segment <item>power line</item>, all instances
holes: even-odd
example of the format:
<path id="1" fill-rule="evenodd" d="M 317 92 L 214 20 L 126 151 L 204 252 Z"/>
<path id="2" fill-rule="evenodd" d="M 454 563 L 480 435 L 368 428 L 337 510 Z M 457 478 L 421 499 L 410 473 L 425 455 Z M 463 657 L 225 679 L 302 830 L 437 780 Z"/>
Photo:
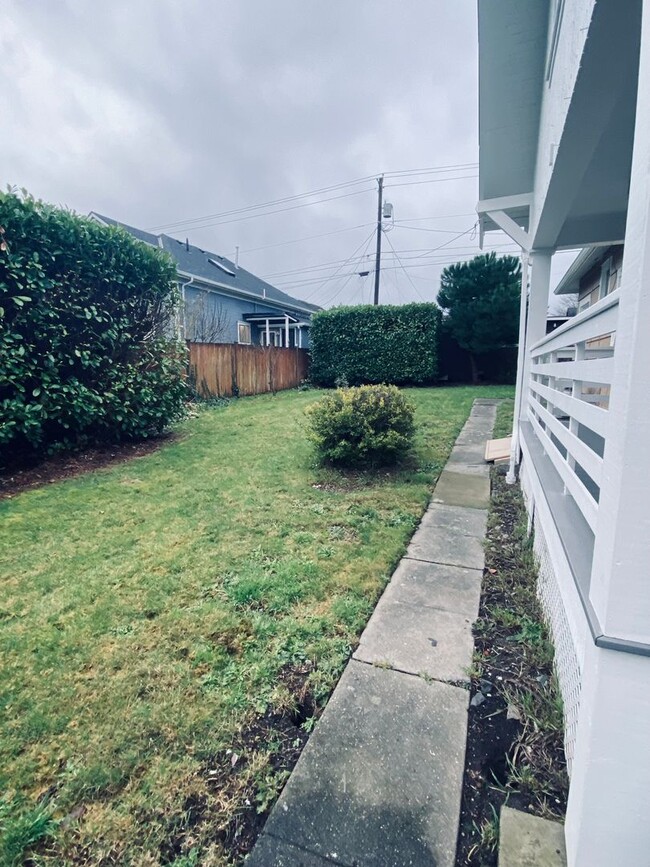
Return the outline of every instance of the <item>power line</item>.
<path id="1" fill-rule="evenodd" d="M 395 221 L 395 227 L 401 229 L 413 230 L 418 231 L 433 233 L 451 234 L 455 234 L 460 230 L 456 229 L 453 230 L 449 229 L 441 229 L 426 227 L 413 226 L 409 225 L 405 225 L 400 221 Z"/>
<path id="2" fill-rule="evenodd" d="M 345 198 L 362 194 L 366 192 L 374 192 L 374 188 L 368 188 L 340 195 L 314 201 L 294 205 L 289 207 L 255 213 L 233 219 L 225 220 L 220 220 L 191 226 L 190 228 L 195 230 L 240 222 L 259 217 L 263 217 L 285 212 L 313 205 L 320 204 Z M 183 227 L 172 231 L 176 234 L 186 231 Z"/>
<path id="3" fill-rule="evenodd" d="M 309 236 L 305 236 L 301 238 L 291 240 L 262 246 L 255 248 L 246 248 L 239 253 L 248 253 L 285 246 L 301 242 L 330 236 L 370 226 L 374 226 L 374 223 L 366 223 L 341 229 Z"/>
<path id="4" fill-rule="evenodd" d="M 478 162 L 472 162 L 470 163 L 464 163 L 449 165 L 441 167 L 430 167 L 419 169 L 413 169 L 383 172 L 385 176 L 403 176 L 443 172 L 443 171 L 464 170 L 473 168 L 477 168 L 479 164 Z"/>
<path id="5" fill-rule="evenodd" d="M 421 222 L 442 219 L 446 219 L 468 217 L 472 217 L 476 218 L 476 212 L 469 212 L 471 213 L 432 216 L 412 218 L 405 218 L 395 221 L 396 224 L 406 222 L 412 223 L 413 222 Z"/>
<path id="6" fill-rule="evenodd" d="M 400 183 L 386 184 L 386 189 L 391 188 L 432 183 L 461 180 L 466 179 L 475 179 L 479 176 L 475 174 L 476 175 L 453 176 L 455 177 L 438 178 L 416 181 L 412 181 Z"/>
<path id="7" fill-rule="evenodd" d="M 404 266 L 398 265 L 393 265 L 383 266 L 381 270 L 395 270 L 403 267 L 409 270 L 417 268 L 427 267 L 432 268 L 452 264 L 472 258 L 478 255 L 477 250 L 472 250 L 452 258 L 447 258 L 434 261 L 424 262 Z M 349 276 L 353 276 L 358 272 L 352 272 L 346 275 L 338 273 L 324 278 L 320 277 L 294 280 L 273 284 L 280 288 L 285 288 L 291 286 L 307 286 L 314 283 L 320 283 L 319 288 L 327 282 L 338 277 Z M 304 301 L 314 296 L 312 295 L 305 297 Z M 504 251 L 506 255 L 508 251 Z"/>
<path id="8" fill-rule="evenodd" d="M 350 259 L 340 259 L 314 265 L 308 265 L 302 268 L 296 268 L 281 272 L 275 272 L 263 275 L 262 279 L 268 280 L 278 277 L 289 277 L 295 275 L 305 274 L 329 270 L 334 267 L 346 264 Z M 406 257 L 406 261 L 430 257 L 437 255 L 437 251 L 446 246 L 444 244 L 434 248 L 419 248 L 408 250 L 396 251 L 396 255 L 403 255 L 410 252 L 420 254 Z M 479 247 L 470 249 L 464 247 L 448 247 L 444 255 L 454 252 L 458 254 L 473 253 L 478 256 L 481 251 Z M 483 248 L 487 251 L 505 248 L 519 249 L 513 242 L 503 243 Z M 451 239 L 448 243 L 461 237 L 463 232 Z M 390 257 L 390 252 L 382 255 Z"/>
<path id="9" fill-rule="evenodd" d="M 398 255 L 387 233 L 385 233 L 387 241 L 397 260 L 403 271 L 410 283 L 412 287 L 420 299 L 423 301 L 425 300 L 415 285 Z"/>
<path id="10" fill-rule="evenodd" d="M 325 304 L 331 304 L 334 299 L 337 298 L 346 287 L 353 276 L 359 272 L 353 270 L 340 288 Z M 358 261 L 361 262 L 367 254 L 368 248 L 374 236 L 374 231 L 373 231 L 366 242 L 364 249 L 360 257 L 358 257 Z"/>
<path id="11" fill-rule="evenodd" d="M 207 220 L 220 220 L 224 217 L 234 216 L 247 212 L 273 207 L 280 204 L 285 204 L 303 198 L 308 198 L 374 180 L 375 175 L 365 176 L 316 189 L 226 211 L 188 218 L 150 227 L 149 231 L 171 229 L 179 231 L 184 227 L 203 228 L 203 226 L 195 226 L 192 224 L 201 223 Z M 397 178 L 432 173 L 440 173 L 456 171 L 476 167 L 477 163 L 461 164 L 387 172 L 386 175 Z"/>
<path id="12" fill-rule="evenodd" d="M 374 235 L 374 227 L 373 230 L 365 241 L 362 242 L 354 251 L 347 260 L 344 260 L 335 273 L 329 277 L 323 280 L 319 287 L 303 300 L 308 300 L 320 291 L 320 289 L 324 283 L 331 279 L 335 279 L 338 272 L 349 263 L 356 255 L 361 248 L 365 245 L 365 250 L 367 247 Z M 319 278 L 312 282 L 318 282 Z"/>

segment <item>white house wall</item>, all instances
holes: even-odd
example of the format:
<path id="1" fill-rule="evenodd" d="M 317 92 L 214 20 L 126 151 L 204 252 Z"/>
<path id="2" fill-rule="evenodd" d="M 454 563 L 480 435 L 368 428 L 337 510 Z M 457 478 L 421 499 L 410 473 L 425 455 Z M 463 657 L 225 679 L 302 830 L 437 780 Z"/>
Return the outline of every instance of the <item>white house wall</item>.
<path id="1" fill-rule="evenodd" d="M 537 155 L 535 166 L 535 193 L 531 217 L 532 236 L 534 236 L 541 208 L 545 200 L 553 170 L 555 152 L 560 142 L 570 104 L 570 97 L 574 90 L 590 22 L 593 14 L 595 0 L 564 0 L 563 11 L 552 74 L 550 81 L 544 81 Z M 551 14 L 549 21 L 549 33 L 555 25 Z M 562 6 L 562 0 L 557 0 L 552 6 Z"/>

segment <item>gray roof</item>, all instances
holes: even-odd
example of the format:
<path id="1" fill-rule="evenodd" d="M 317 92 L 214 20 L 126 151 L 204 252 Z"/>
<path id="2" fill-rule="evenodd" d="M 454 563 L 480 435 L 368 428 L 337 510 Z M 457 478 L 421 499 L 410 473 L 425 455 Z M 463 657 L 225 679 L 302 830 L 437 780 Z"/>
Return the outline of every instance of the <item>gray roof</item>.
<path id="1" fill-rule="evenodd" d="M 322 308 L 290 296 L 245 269 L 238 267 L 231 261 L 220 255 L 176 239 L 164 234 L 157 235 L 141 230 L 94 212 L 90 216 L 108 225 L 122 227 L 137 239 L 168 252 L 176 262 L 179 273 L 191 275 L 200 281 L 217 284 L 235 294 L 241 294 L 248 297 L 253 296 L 273 306 L 315 312 Z"/>

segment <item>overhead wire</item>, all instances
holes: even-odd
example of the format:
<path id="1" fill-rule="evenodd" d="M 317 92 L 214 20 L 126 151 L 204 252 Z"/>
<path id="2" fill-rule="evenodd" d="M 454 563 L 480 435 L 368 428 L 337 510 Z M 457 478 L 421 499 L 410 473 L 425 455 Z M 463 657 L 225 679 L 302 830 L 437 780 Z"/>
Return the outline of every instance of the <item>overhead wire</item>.
<path id="1" fill-rule="evenodd" d="M 246 248 L 240 251 L 240 253 L 248 253 L 285 246 L 309 240 L 313 240 L 338 234 L 370 226 L 375 226 L 374 222 L 351 226 L 341 229 L 309 236 L 305 236 L 301 238 L 266 245 L 255 248 Z"/>
<path id="2" fill-rule="evenodd" d="M 386 239 L 398 262 L 412 287 L 416 293 L 419 298 L 423 301 L 425 300 L 411 279 L 411 278 L 401 260 L 390 239 L 389 235 L 386 232 L 385 235 Z"/>
<path id="3" fill-rule="evenodd" d="M 479 176 L 475 174 L 471 175 L 455 176 L 452 178 L 436 178 L 424 180 L 385 184 L 385 189 L 389 189 L 399 187 L 416 185 L 440 182 L 454 180 L 475 179 Z"/>
<path id="4" fill-rule="evenodd" d="M 437 267 L 457 263 L 455 262 L 465 261 L 477 255 L 477 251 L 473 250 L 452 258 L 447 258 L 434 261 L 421 262 L 411 265 L 403 266 L 409 270 L 425 267 Z M 283 288 L 291 286 L 305 286 L 316 283 L 322 285 L 327 282 L 338 277 L 346 276 L 347 275 L 338 273 L 324 278 L 321 276 L 314 278 L 301 279 L 279 282 L 275 284 L 278 288 Z M 391 270 L 400 269 L 401 265 L 389 265 L 381 270 Z M 352 272 L 347 276 L 353 276 L 358 272 Z M 304 300 L 308 300 L 307 296 Z"/>
<path id="5" fill-rule="evenodd" d="M 358 275 L 359 271 L 352 271 L 348 276 L 348 277 L 339 289 L 328 301 L 324 302 L 324 305 L 329 304 L 339 296 L 348 284 L 352 276 Z M 361 262 L 367 254 L 368 248 L 375 235 L 375 231 L 373 231 L 367 240 L 363 251 L 360 257 L 357 257 L 357 261 Z"/>
<path id="6" fill-rule="evenodd" d="M 241 222 L 260 217 L 270 216 L 302 208 L 308 206 L 322 204 L 358 195 L 369 192 L 375 192 L 375 187 L 363 189 L 310 202 L 302 203 L 283 208 L 267 211 L 263 211 L 232 219 L 224 220 L 218 220 L 191 226 L 189 228 L 197 230 L 207 228 Z M 178 234 L 187 231 L 187 227 L 179 227 L 181 228 L 169 230 L 169 234 Z"/>
<path id="7" fill-rule="evenodd" d="M 360 249 L 365 246 L 365 250 L 375 234 L 375 230 L 373 227 L 373 230 L 368 237 L 358 245 L 348 259 L 344 260 L 337 270 L 331 277 L 326 278 L 321 285 L 303 300 L 308 300 L 316 294 L 317 294 L 324 283 L 331 279 L 335 279 L 339 271 L 352 261 Z M 314 281 L 318 283 L 318 280 Z"/>
<path id="8" fill-rule="evenodd" d="M 205 221 L 236 222 L 221 218 L 239 215 L 253 211 L 259 211 L 305 198 L 309 198 L 375 180 L 376 175 L 368 175 L 303 192 L 282 197 L 264 202 L 219 212 L 192 217 L 153 226 L 148 230 L 170 230 L 177 232 L 190 228 L 206 228 Z M 385 177 L 398 179 L 402 177 L 410 177 L 427 174 L 436 174 L 453 172 L 475 167 L 476 163 L 467 163 L 421 169 L 403 170 L 383 173 Z M 455 178 L 436 178 L 429 181 L 436 182 L 444 180 L 451 180 Z M 319 202 L 304 202 L 299 207 L 304 207 Z M 423 183 L 428 181 L 420 181 L 415 183 Z M 282 212 L 283 209 L 271 213 Z M 207 225 L 216 225 L 211 222 Z"/>
<path id="9" fill-rule="evenodd" d="M 296 282 L 301 282 L 301 275 L 311 275 L 316 279 L 320 279 L 316 276 L 321 272 L 326 272 L 336 267 L 344 267 L 349 260 L 337 260 L 319 265 L 306 267 L 264 276 L 263 279 L 270 280 L 277 277 L 284 278 L 296 278 Z M 415 260 L 439 258 L 441 256 L 446 260 L 452 251 L 456 256 L 474 255 L 480 255 L 480 248 L 450 247 L 442 254 L 438 253 L 434 248 L 418 255 L 405 257 L 406 263 Z M 516 252 L 519 248 L 510 242 L 505 244 L 497 245 L 488 248 L 484 248 L 484 252 Z M 393 256 L 392 252 L 384 252 L 383 256 Z M 396 251 L 396 259 L 402 252 Z M 286 280 L 275 281 L 279 285 Z"/>

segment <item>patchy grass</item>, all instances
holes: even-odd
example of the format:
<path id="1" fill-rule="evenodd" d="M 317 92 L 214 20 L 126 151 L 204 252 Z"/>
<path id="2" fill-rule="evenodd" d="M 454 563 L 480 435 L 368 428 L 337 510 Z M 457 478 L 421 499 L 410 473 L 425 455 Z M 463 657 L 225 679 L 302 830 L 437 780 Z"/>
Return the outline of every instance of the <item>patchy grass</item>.
<path id="1" fill-rule="evenodd" d="M 563 708 L 553 668 L 554 652 L 536 595 L 537 569 L 527 526 L 527 518 L 519 486 L 505 484 L 503 468 L 492 469 L 492 497 L 488 520 L 486 559 L 479 618 L 474 625 L 475 649 L 471 670 L 472 694 L 458 857 L 458 863 L 489 867 L 497 863 L 498 813 L 502 803 L 549 818 L 564 817 L 568 785 L 563 745 Z M 512 406 L 500 406 L 501 431 L 507 430 L 512 418 Z"/>
<path id="2" fill-rule="evenodd" d="M 509 397 L 505 399 L 498 405 L 493 433 L 493 438 L 497 439 L 510 436 L 512 432 L 513 419 L 514 399 Z"/>
<path id="3" fill-rule="evenodd" d="M 20 494 L 0 504 L 1 579 L 0 624 L 1 678 L 0 801 L 0 866 L 19 864 L 27 851 L 34 865 L 223 865 L 238 862 L 250 846 L 343 667 L 391 571 L 399 559 L 475 397 L 510 396 L 511 388 L 409 389 L 417 408 L 418 440 L 412 462 L 396 471 L 346 475 L 316 468 L 305 436 L 303 412 L 319 392 L 288 392 L 245 399 L 202 412 L 181 427 L 179 438 L 145 457 Z"/>

